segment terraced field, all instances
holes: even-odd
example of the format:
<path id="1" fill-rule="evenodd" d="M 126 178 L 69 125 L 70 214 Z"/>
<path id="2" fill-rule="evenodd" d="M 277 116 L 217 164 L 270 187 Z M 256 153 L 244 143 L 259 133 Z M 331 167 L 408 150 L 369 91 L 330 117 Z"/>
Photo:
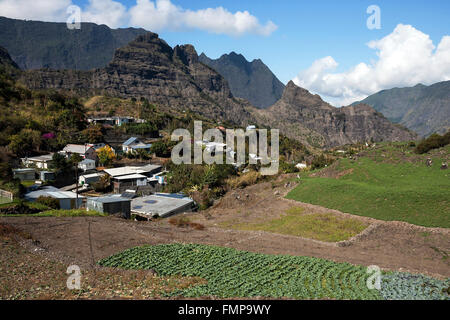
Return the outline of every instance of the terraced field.
<path id="1" fill-rule="evenodd" d="M 129 269 L 152 269 L 162 276 L 175 275 L 200 277 L 207 280 L 207 284 L 192 287 L 182 290 L 171 292 L 170 296 L 198 297 L 207 296 L 212 296 L 220 298 L 243 297 L 259 297 L 310 299 L 332 298 L 337 299 L 380 299 L 393 297 L 402 299 L 402 292 L 390 292 L 396 289 L 394 277 L 384 288 L 385 292 L 374 289 L 370 290 L 367 286 L 367 281 L 370 275 L 365 267 L 352 265 L 347 263 L 339 263 L 317 258 L 282 255 L 268 255 L 235 250 L 230 248 L 192 244 L 164 244 L 166 245 L 146 246 L 133 248 L 99 261 L 100 266 Z M 434 280 L 431 290 L 425 291 L 426 282 L 414 283 L 417 297 L 426 298 L 448 299 L 449 295 L 444 292 L 449 285 L 450 281 L 442 281 Z M 404 287 L 408 285 L 402 282 Z"/>

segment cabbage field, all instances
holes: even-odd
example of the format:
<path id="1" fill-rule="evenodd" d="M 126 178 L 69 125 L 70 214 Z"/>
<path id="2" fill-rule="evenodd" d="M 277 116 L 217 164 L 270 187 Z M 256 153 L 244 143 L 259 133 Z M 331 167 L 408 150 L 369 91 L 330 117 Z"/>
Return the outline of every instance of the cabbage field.
<path id="1" fill-rule="evenodd" d="M 174 296 L 192 297 L 213 296 L 218 298 L 243 297 L 253 297 L 311 299 L 329 298 L 344 299 L 449 299 L 448 290 L 450 282 L 410 276 L 402 277 L 397 274 L 390 274 L 387 282 L 382 282 L 381 291 L 374 289 L 368 289 L 366 283 L 369 276 L 366 267 L 334 262 L 318 258 L 282 255 L 270 255 L 240 251 L 230 248 L 193 244 L 164 244 L 166 245 L 146 246 L 133 248 L 99 261 L 101 266 L 128 269 L 152 269 L 162 276 L 171 276 L 175 275 L 200 277 L 207 280 L 207 284 L 195 286 L 182 290 L 173 291 L 167 295 Z"/>

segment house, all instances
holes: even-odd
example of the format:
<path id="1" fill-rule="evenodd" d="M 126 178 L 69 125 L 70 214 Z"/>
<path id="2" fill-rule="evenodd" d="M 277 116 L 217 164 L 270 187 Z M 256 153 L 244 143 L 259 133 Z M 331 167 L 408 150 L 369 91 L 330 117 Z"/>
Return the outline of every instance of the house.
<path id="1" fill-rule="evenodd" d="M 133 117 L 120 117 L 116 116 L 114 117 L 101 117 L 89 118 L 86 120 L 90 123 L 95 124 L 104 124 L 114 126 L 122 126 L 123 124 L 132 123 L 145 123 L 145 120 L 141 119 L 137 119 Z"/>
<path id="2" fill-rule="evenodd" d="M 119 193 L 123 192 L 127 189 L 134 190 L 138 189 L 140 187 L 147 187 L 149 179 L 156 174 L 161 172 L 163 166 L 157 165 L 147 165 L 145 166 L 129 166 L 117 168 L 102 170 L 106 173 L 111 177 L 111 181 L 113 184 L 115 193 Z"/>
<path id="3" fill-rule="evenodd" d="M 246 127 L 246 131 L 256 130 L 256 126 L 254 125 L 250 125 Z"/>
<path id="4" fill-rule="evenodd" d="M 79 184 L 82 185 L 89 185 L 98 182 L 104 174 L 105 173 L 91 173 L 93 174 L 89 174 L 81 175 L 79 178 Z"/>
<path id="5" fill-rule="evenodd" d="M 63 154 L 68 158 L 69 158 L 74 154 L 78 154 L 84 159 L 98 160 L 97 159 L 97 155 L 95 149 L 87 145 L 86 145 L 67 144 L 64 148 L 61 153 Z"/>
<path id="6" fill-rule="evenodd" d="M 140 187 L 144 187 L 147 186 L 147 176 L 140 174 L 129 174 L 131 175 L 127 175 L 115 177 L 111 179 L 112 182 L 114 187 L 114 191 L 115 193 L 119 193 L 123 192 L 128 189 L 132 189 Z"/>
<path id="7" fill-rule="evenodd" d="M 25 199 L 32 202 L 36 201 L 40 197 L 49 197 L 54 198 L 59 200 L 59 205 L 61 209 L 68 210 L 78 208 L 80 208 L 82 205 L 84 197 L 79 195 L 78 196 L 78 203 L 77 200 L 77 194 L 73 192 L 67 191 L 61 191 L 61 190 L 51 186 L 46 186 L 38 189 L 29 193 L 25 194 Z"/>
<path id="8" fill-rule="evenodd" d="M 137 138 L 136 137 L 132 137 L 130 138 L 122 144 L 122 150 L 124 153 L 133 152 L 134 152 L 139 149 L 142 149 L 148 152 L 150 152 L 150 151 L 152 144 L 146 144 L 141 141 Z"/>
<path id="9" fill-rule="evenodd" d="M 18 179 L 22 181 L 26 181 L 35 180 L 36 176 L 36 172 L 35 169 L 31 168 L 24 168 L 22 169 L 13 169 L 13 177 Z"/>
<path id="10" fill-rule="evenodd" d="M 79 168 L 84 171 L 93 170 L 96 168 L 96 162 L 97 161 L 86 158 L 78 164 L 78 168 Z"/>
<path id="11" fill-rule="evenodd" d="M 123 197 L 119 194 L 115 195 L 109 195 L 101 197 L 93 198 L 88 198 L 87 200 L 86 207 L 87 211 L 92 210 L 97 211 L 102 213 L 115 214 L 120 214 L 123 218 L 128 219 L 130 218 L 131 206 L 131 199 Z"/>
<path id="12" fill-rule="evenodd" d="M 160 217 L 165 218 L 177 214 L 185 212 L 192 212 L 195 208 L 195 202 L 190 198 L 177 194 L 172 194 L 156 193 L 156 194 L 144 197 L 139 197 L 131 200 L 131 212 L 137 215 L 148 219 L 154 217 Z"/>
<path id="13" fill-rule="evenodd" d="M 34 166 L 37 168 L 42 169 L 49 169 L 53 161 L 52 159 L 53 155 L 53 154 L 49 154 L 40 156 L 32 157 L 21 158 L 23 164 L 27 167 Z"/>
<path id="14" fill-rule="evenodd" d="M 55 180 L 56 176 L 54 172 L 48 171 L 41 171 L 40 174 L 40 180 L 43 181 L 48 181 Z"/>

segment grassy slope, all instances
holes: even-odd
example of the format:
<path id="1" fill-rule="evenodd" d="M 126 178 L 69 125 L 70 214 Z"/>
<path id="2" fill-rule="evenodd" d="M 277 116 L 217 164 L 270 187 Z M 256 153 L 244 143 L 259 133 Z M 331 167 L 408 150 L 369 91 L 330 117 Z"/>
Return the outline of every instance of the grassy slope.
<path id="1" fill-rule="evenodd" d="M 393 145 L 384 145 L 368 152 L 356 161 L 341 158 L 337 168 L 338 171 L 353 169 L 352 172 L 337 179 L 320 177 L 305 177 L 303 183 L 289 193 L 287 198 L 318 205 L 358 215 L 371 217 L 382 220 L 396 220 L 429 227 L 450 227 L 450 203 L 449 199 L 450 181 L 450 170 L 440 170 L 441 161 L 448 160 L 450 146 L 439 150 L 434 150 L 432 154 L 414 155 L 409 147 L 399 144 Z M 427 157 L 433 158 L 433 166 L 429 168 L 424 164 Z"/>
<path id="2" fill-rule="evenodd" d="M 291 207 L 283 216 L 271 220 L 254 223 L 224 223 L 223 226 L 239 230 L 248 230 L 265 231 L 270 232 L 304 237 L 322 241 L 335 242 L 346 240 L 362 232 L 368 226 L 363 223 L 355 219 L 338 217 L 330 213 L 325 213 L 303 214 L 303 208 L 297 207 Z"/>

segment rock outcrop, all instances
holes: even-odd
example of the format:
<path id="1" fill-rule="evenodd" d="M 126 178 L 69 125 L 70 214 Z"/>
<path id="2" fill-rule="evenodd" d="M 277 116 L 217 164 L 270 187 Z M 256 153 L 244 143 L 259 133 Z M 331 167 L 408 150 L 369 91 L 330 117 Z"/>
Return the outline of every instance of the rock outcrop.
<path id="1" fill-rule="evenodd" d="M 279 128 L 283 133 L 308 145 L 319 147 L 331 147 L 353 143 L 371 141 L 401 141 L 415 139 L 417 135 L 398 125 L 393 124 L 381 114 L 365 104 L 336 108 L 325 102 L 318 95 L 314 95 L 304 89 L 297 86 L 291 81 L 287 85 L 282 97 L 277 103 L 265 110 L 258 110 L 256 117 L 258 121 L 274 128 Z"/>
<path id="2" fill-rule="evenodd" d="M 138 37 L 126 46 L 116 50 L 112 62 L 105 68 L 89 71 L 53 70 L 49 69 L 26 71 L 21 80 L 29 87 L 33 89 L 43 89 L 50 88 L 71 91 L 81 95 L 107 95 L 125 98 L 146 98 L 152 103 L 158 104 L 164 111 L 177 111 L 190 110 L 208 118 L 223 121 L 245 124 L 252 118 L 246 107 L 252 108 L 248 103 L 234 98 L 225 79 L 214 70 L 198 61 L 198 56 L 193 46 L 189 45 L 177 46 L 173 49 L 155 33 L 149 32 Z"/>
<path id="3" fill-rule="evenodd" d="M 211 67 L 223 76 L 228 82 L 231 90 L 234 96 L 248 100 L 255 107 L 264 109 L 270 106 L 280 99 L 282 95 L 285 86 L 260 59 L 256 59 L 251 62 L 247 61 L 243 55 L 232 52 L 229 54 L 224 54 L 218 59 L 211 59 L 202 53 L 199 58 L 201 62 Z"/>

